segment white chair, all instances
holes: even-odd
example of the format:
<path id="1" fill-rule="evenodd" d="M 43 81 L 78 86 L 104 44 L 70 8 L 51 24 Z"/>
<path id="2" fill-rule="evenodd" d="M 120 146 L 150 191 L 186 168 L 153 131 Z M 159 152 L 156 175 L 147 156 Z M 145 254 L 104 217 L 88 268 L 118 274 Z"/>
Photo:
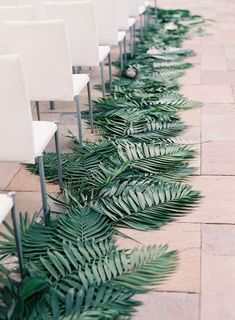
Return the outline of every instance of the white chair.
<path id="1" fill-rule="evenodd" d="M 130 14 L 129 1 L 125 0 L 116 0 L 117 11 L 118 17 L 118 29 L 121 30 L 126 31 L 124 32 L 130 31 L 130 39 L 131 53 L 132 58 L 134 54 L 134 40 L 135 28 L 136 20 L 134 17 L 130 17 L 129 14 Z M 125 63 L 126 65 L 126 60 Z"/>
<path id="2" fill-rule="evenodd" d="M 33 6 L 15 6 L 11 5 L 13 6 L 0 6 L 0 54 L 6 54 L 7 52 L 7 45 L 4 32 L 2 27 L 3 23 L 4 22 L 9 20 L 16 21 L 27 21 L 36 20 L 35 9 Z"/>
<path id="3" fill-rule="evenodd" d="M 88 74 L 72 74 L 72 66 L 68 41 L 64 21 L 37 21 L 35 22 L 5 22 L 5 31 L 9 52 L 12 54 L 18 54 L 21 58 L 22 63 L 25 74 L 31 101 L 75 101 L 77 114 L 78 131 L 80 146 L 83 147 L 83 135 L 81 115 L 80 104 L 80 93 L 87 85 L 90 114 L 91 127 L 93 127 L 92 120 L 92 110 L 91 89 Z M 38 109 L 38 116 L 40 115 Z"/>
<path id="4" fill-rule="evenodd" d="M 60 19 L 65 21 L 66 28 L 70 44 L 72 60 L 72 65 L 75 67 L 93 67 L 100 66 L 101 74 L 103 98 L 105 96 L 104 67 L 104 61 L 108 56 L 109 64 L 110 88 L 112 92 L 112 67 L 110 47 L 108 46 L 99 46 L 96 25 L 94 7 L 92 1 L 74 1 L 54 2 L 45 2 L 45 12 L 48 19 Z"/>
<path id="5" fill-rule="evenodd" d="M 144 21 L 144 16 L 146 9 L 145 5 L 143 5 L 143 0 L 129 0 L 130 16 L 135 18 L 139 16 L 140 16 L 140 30 L 141 38 L 143 41 L 143 37 Z"/>
<path id="6" fill-rule="evenodd" d="M 42 20 L 45 19 L 44 1 L 45 0 L 18 0 L 18 5 L 33 5 L 35 7 L 36 15 L 36 16 L 38 20 Z"/>
<path id="7" fill-rule="evenodd" d="M 17 3 L 18 5 L 17 0 L 0 0 L 0 6 L 6 6 L 17 5 Z"/>
<path id="8" fill-rule="evenodd" d="M 5 194 L 0 194 L 0 225 L 4 221 L 10 211 L 13 225 L 15 239 L 16 245 L 16 250 L 18 258 L 21 277 L 22 280 L 24 275 L 23 272 L 23 254 L 21 238 L 21 232 L 19 226 L 18 218 L 16 208 L 15 197 L 15 193 L 11 192 L 13 193 Z"/>
<path id="9" fill-rule="evenodd" d="M 99 41 L 100 45 L 116 46 L 119 45 L 120 55 L 120 64 L 121 72 L 124 68 L 124 62 L 123 57 L 126 53 L 126 31 L 119 31 L 118 26 L 118 20 L 117 5 L 116 0 L 94 0 L 95 13 L 96 17 L 98 31 Z"/>
<path id="10" fill-rule="evenodd" d="M 57 157 L 58 173 L 60 185 L 63 186 L 62 177 L 61 158 L 58 127 L 54 122 L 36 121 L 32 121 L 31 109 L 19 56 L 15 55 L 2 55 L 0 58 L 0 119 L 0 162 L 38 163 L 39 167 L 44 222 L 47 223 L 49 209 L 47 204 L 46 187 L 43 160 L 43 153 L 51 138 L 55 136 L 56 151 Z"/>

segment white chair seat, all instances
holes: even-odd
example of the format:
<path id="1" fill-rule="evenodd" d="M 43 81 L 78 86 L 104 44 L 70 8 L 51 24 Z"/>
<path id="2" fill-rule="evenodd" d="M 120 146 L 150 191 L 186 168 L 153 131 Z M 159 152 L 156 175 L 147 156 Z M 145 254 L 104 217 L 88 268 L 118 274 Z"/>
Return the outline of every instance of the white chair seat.
<path id="1" fill-rule="evenodd" d="M 89 76 L 86 74 L 74 74 L 73 77 L 73 88 L 74 96 L 76 96 L 80 94 L 80 93 L 85 87 L 89 81 Z"/>
<path id="2" fill-rule="evenodd" d="M 144 6 L 140 6 L 139 9 L 139 15 L 141 15 L 146 11 L 146 7 Z"/>
<path id="3" fill-rule="evenodd" d="M 43 152 L 51 139 L 54 135 L 57 130 L 57 126 L 54 122 L 40 121 L 33 121 L 33 133 L 34 137 L 35 153 L 35 158 L 43 153 Z"/>
<path id="4" fill-rule="evenodd" d="M 108 46 L 99 46 L 99 62 L 103 62 L 110 52 L 110 47 Z"/>
<path id="5" fill-rule="evenodd" d="M 130 28 L 136 23 L 136 19 L 134 17 L 130 17 L 132 18 L 129 18 L 128 22 L 129 24 L 129 28 Z"/>
<path id="6" fill-rule="evenodd" d="M 12 209 L 13 205 L 13 201 L 11 197 L 6 194 L 0 194 L 0 224 L 2 223 L 8 214 L 11 209 Z"/>
<path id="7" fill-rule="evenodd" d="M 123 41 L 126 35 L 126 32 L 124 31 L 118 31 L 118 43 L 119 43 Z"/>

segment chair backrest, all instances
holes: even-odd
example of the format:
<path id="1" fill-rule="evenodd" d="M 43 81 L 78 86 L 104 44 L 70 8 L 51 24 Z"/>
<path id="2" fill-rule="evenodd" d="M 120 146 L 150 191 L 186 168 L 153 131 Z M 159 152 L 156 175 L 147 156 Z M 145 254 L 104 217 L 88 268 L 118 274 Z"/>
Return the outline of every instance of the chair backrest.
<path id="1" fill-rule="evenodd" d="M 128 31 L 129 29 L 129 18 L 130 14 L 129 1 L 127 0 L 116 0 L 117 11 L 118 17 L 118 28 L 119 30 L 123 30 Z"/>
<path id="2" fill-rule="evenodd" d="M 139 13 L 140 0 L 126 0 L 129 1 L 129 10 L 130 16 L 135 17 L 136 17 L 140 14 Z"/>
<path id="3" fill-rule="evenodd" d="M 142 6 L 146 7 L 146 0 L 139 0 L 139 5 Z"/>
<path id="4" fill-rule="evenodd" d="M 18 1 L 16 0 L 0 0 L 0 6 L 6 6 L 17 5 L 18 3 Z"/>
<path id="5" fill-rule="evenodd" d="M 0 54 L 6 54 L 7 52 L 7 46 L 2 26 L 3 22 L 8 21 L 25 21 L 36 20 L 35 9 L 33 6 L 0 6 Z"/>
<path id="6" fill-rule="evenodd" d="M 64 1 L 66 2 L 51 2 L 45 3 L 45 9 L 46 15 L 48 19 L 60 19 L 65 21 L 66 28 L 70 44 L 72 61 L 73 66 L 99 66 L 99 48 L 98 37 L 96 29 L 96 24 L 94 8 L 92 1 L 80 1 L 76 2 L 72 1 L 70 2 Z"/>
<path id="7" fill-rule="evenodd" d="M 118 17 L 116 5 L 116 0 L 94 0 L 94 5 L 97 25 L 98 31 L 99 43 L 102 45 L 108 45 L 110 46 L 119 44 L 118 43 Z"/>
<path id="8" fill-rule="evenodd" d="M 22 70 L 19 56 L 11 55 L 2 55 L 0 58 L 0 133 L 0 161 L 6 161 L 21 162 L 28 161 L 34 158 L 34 144 L 32 124 L 32 117 L 25 81 Z"/>
<path id="9" fill-rule="evenodd" d="M 73 101 L 73 87 L 72 66 L 69 45 L 64 22 L 55 20 L 55 21 L 18 22 L 4 22 L 5 30 L 9 53 L 14 54 L 18 54 L 21 58 L 22 63 L 29 91 L 30 100 L 37 101 L 47 100 L 48 101 L 58 100 L 65 101 Z"/>
<path id="10" fill-rule="evenodd" d="M 21 5 L 31 5 L 35 6 L 36 16 L 38 20 L 42 20 L 46 18 L 45 17 L 44 0 L 18 0 L 18 4 Z"/>

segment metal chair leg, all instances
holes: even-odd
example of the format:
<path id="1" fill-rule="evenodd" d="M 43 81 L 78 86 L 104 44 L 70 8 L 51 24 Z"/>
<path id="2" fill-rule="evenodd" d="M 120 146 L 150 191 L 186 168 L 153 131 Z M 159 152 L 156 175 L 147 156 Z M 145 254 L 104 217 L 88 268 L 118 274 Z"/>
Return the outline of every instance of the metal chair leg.
<path id="1" fill-rule="evenodd" d="M 133 52 L 135 56 L 136 48 L 136 26 L 134 23 L 133 28 Z"/>
<path id="2" fill-rule="evenodd" d="M 50 101 L 50 110 L 55 110 L 55 101 Z"/>
<path id="3" fill-rule="evenodd" d="M 89 80 L 89 82 L 87 84 L 88 99 L 89 109 L 90 123 L 91 131 L 92 133 L 94 132 L 93 128 L 94 130 L 93 126 L 94 128 L 93 123 L 93 108 L 91 94 L 91 80 Z"/>
<path id="4" fill-rule="evenodd" d="M 143 14 L 141 14 L 140 17 L 140 33 L 141 41 L 145 40 L 144 39 L 144 35 L 143 28 L 144 28 L 143 21 Z"/>
<path id="5" fill-rule="evenodd" d="M 11 196 L 13 201 L 13 206 L 11 212 L 12 219 L 14 231 L 16 245 L 16 249 L 18 258 L 20 271 L 21 279 L 23 280 L 24 275 L 23 268 L 23 251 L 21 237 L 21 232 L 20 230 L 18 218 L 16 210 L 15 197 L 15 193 L 13 192 L 8 195 Z"/>
<path id="6" fill-rule="evenodd" d="M 48 216 L 49 210 L 47 202 L 46 186 L 45 175 L 44 166 L 43 155 L 39 155 L 41 156 L 38 156 L 36 160 L 37 160 L 39 167 L 40 180 L 41 188 L 42 205 L 43 213 L 43 219 L 46 226 L 48 223 Z"/>
<path id="7" fill-rule="evenodd" d="M 112 80 L 112 60 L 111 51 L 108 56 L 109 66 L 109 76 L 110 88 L 110 92 L 111 94 L 113 89 Z"/>
<path id="8" fill-rule="evenodd" d="M 144 31 L 147 32 L 148 26 L 148 8 L 146 8 L 146 10 L 144 14 Z"/>
<path id="9" fill-rule="evenodd" d="M 105 86 L 104 73 L 104 63 L 102 62 L 100 62 L 100 68 L 101 80 L 102 90 L 102 94 L 103 98 L 105 98 L 105 94 L 106 94 L 105 90 Z"/>
<path id="10" fill-rule="evenodd" d="M 41 119 L 40 114 L 40 106 L 38 101 L 35 102 L 37 117 L 38 121 L 42 120 Z"/>
<path id="11" fill-rule="evenodd" d="M 123 63 L 124 65 L 123 58 L 123 54 L 122 41 L 119 42 L 120 57 L 120 66 L 121 74 L 123 71 Z"/>
<path id="12" fill-rule="evenodd" d="M 80 98 L 79 96 L 75 96 L 74 98 L 76 105 L 77 117 L 78 133 L 80 147 L 83 148 L 83 137 L 82 122 L 80 106 Z"/>
<path id="13" fill-rule="evenodd" d="M 124 41 L 124 68 L 128 67 L 127 66 L 127 40 L 125 36 Z"/>
<path id="14" fill-rule="evenodd" d="M 59 184 L 62 189 L 63 185 L 63 180 L 62 165 L 61 156 L 60 139 L 60 134 L 58 124 L 57 125 L 57 131 L 55 133 L 55 144 L 56 150 L 57 164 L 57 168 L 58 174 Z"/>
<path id="15" fill-rule="evenodd" d="M 131 27 L 130 28 L 130 43 L 131 57 L 132 59 L 134 56 L 134 26 L 133 26 Z"/>

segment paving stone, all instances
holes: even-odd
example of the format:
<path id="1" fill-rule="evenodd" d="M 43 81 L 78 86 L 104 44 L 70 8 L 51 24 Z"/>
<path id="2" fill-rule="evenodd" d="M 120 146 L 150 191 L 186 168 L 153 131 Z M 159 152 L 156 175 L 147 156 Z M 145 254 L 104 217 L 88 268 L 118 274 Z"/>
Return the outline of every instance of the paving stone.
<path id="1" fill-rule="evenodd" d="M 235 223 L 234 204 L 235 177 L 231 176 L 198 176 L 190 179 L 190 184 L 192 184 L 195 190 L 200 190 L 203 197 L 200 201 L 198 208 L 194 209 L 192 213 L 185 217 L 179 220 L 183 222 L 198 223 Z"/>
<path id="2" fill-rule="evenodd" d="M 40 186 L 40 181 L 39 176 L 32 174 L 24 167 L 22 167 L 19 172 L 13 179 L 6 189 L 8 191 L 16 191 L 33 192 L 39 192 L 41 191 Z M 49 183 L 47 185 L 47 192 L 50 193 L 54 193 L 59 192 L 59 188 L 58 185 L 57 185 Z"/>
<path id="3" fill-rule="evenodd" d="M 211 70 L 222 71 L 226 71 L 227 69 L 227 62 L 225 58 L 224 54 L 218 55 L 219 54 L 214 54 L 212 55 L 207 53 L 207 54 L 202 55 L 201 60 L 201 69 L 204 70 Z M 212 84 L 211 82 L 210 84 Z"/>
<path id="4" fill-rule="evenodd" d="M 201 320 L 235 320 L 235 275 L 234 271 L 235 267 L 235 257 L 221 256 L 215 256 L 204 254 L 202 256 L 202 267 L 201 290 Z"/>
<path id="5" fill-rule="evenodd" d="M 202 151 L 201 155 L 202 167 L 202 174 L 207 175 L 211 174 L 216 175 L 235 175 L 235 142 L 229 141 L 210 141 L 202 144 Z"/>
<path id="6" fill-rule="evenodd" d="M 201 72 L 201 84 L 207 84 L 220 85 L 234 85 L 235 83 L 235 71 L 217 71 L 211 70 L 207 71 L 203 70 Z"/>
<path id="7" fill-rule="evenodd" d="M 201 79 L 200 78 L 200 66 L 195 66 L 195 67 L 188 70 L 187 71 L 184 76 L 180 78 L 180 84 L 200 84 Z M 193 61 L 188 61 L 191 62 Z"/>
<path id="8" fill-rule="evenodd" d="M 229 114 L 204 114 L 206 115 L 202 115 L 202 141 L 211 141 L 209 140 L 218 141 L 235 141 L 235 117 L 231 117 L 231 115 Z"/>
<path id="9" fill-rule="evenodd" d="M 228 69 L 229 70 L 235 70 L 235 59 L 230 59 L 227 61 Z"/>
<path id="10" fill-rule="evenodd" d="M 231 86 L 225 85 L 216 86 L 216 85 L 186 85 L 182 87 L 182 93 L 187 97 L 192 100 L 201 101 L 199 102 L 208 103 L 233 103 L 234 99 L 232 90 Z"/>
<path id="11" fill-rule="evenodd" d="M 213 115 L 226 115 L 235 116 L 235 104 L 229 104 L 223 103 L 225 104 L 206 104 L 201 108 L 201 112 L 204 116 L 204 114 Z"/>
<path id="12" fill-rule="evenodd" d="M 185 320 L 199 320 L 199 298 L 198 294 L 179 293 L 175 293 L 163 292 L 161 293 L 156 292 L 143 295 L 139 295 L 135 297 L 145 305 L 138 308 L 137 313 L 134 317 L 135 320 L 151 320 L 155 319 L 160 320 L 174 320 L 178 319 Z"/>
<path id="13" fill-rule="evenodd" d="M 11 163 L 7 162 L 7 163 L 0 162 L 0 190 L 4 190 L 14 177 L 20 169 L 21 167 L 21 165 L 17 163 Z"/>
<path id="14" fill-rule="evenodd" d="M 168 244 L 171 251 L 172 250 L 179 250 L 180 261 L 179 262 L 177 271 L 163 284 L 156 287 L 157 290 L 166 291 L 196 292 L 199 292 L 200 288 L 200 226 L 197 224 L 179 223 L 181 224 L 171 224 L 164 227 L 158 231 L 144 232 L 124 229 L 120 230 L 140 243 L 127 239 L 119 238 L 117 243 L 121 246 L 119 247 L 130 248 L 141 245 L 158 244 Z"/>
<path id="15" fill-rule="evenodd" d="M 202 225 L 202 250 L 203 254 L 221 256 L 235 256 L 235 225 L 213 224 L 209 224 L 211 225 Z"/>
<path id="16" fill-rule="evenodd" d="M 198 108 L 190 110 L 185 110 L 179 113 L 180 117 L 188 126 L 199 127 L 200 127 L 201 121 L 201 108 Z"/>

